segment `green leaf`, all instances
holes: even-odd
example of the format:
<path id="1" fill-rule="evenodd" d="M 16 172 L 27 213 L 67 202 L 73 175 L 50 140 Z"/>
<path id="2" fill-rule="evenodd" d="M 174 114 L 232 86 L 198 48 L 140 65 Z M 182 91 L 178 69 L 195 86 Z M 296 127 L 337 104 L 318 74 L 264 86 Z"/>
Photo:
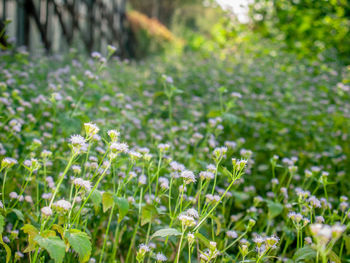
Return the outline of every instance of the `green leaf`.
<path id="1" fill-rule="evenodd" d="M 121 197 L 113 196 L 114 200 L 118 207 L 119 213 L 118 222 L 122 222 L 121 221 L 125 216 L 128 212 L 129 208 L 129 204 L 127 199 Z"/>
<path id="2" fill-rule="evenodd" d="M 197 237 L 206 247 L 209 247 L 210 243 L 210 242 L 205 236 L 198 232 L 194 234 L 196 238 Z"/>
<path id="3" fill-rule="evenodd" d="M 293 258 L 295 261 L 296 262 L 304 262 L 306 260 L 311 260 L 315 258 L 316 256 L 316 251 L 314 250 L 309 246 L 305 246 L 302 248 L 298 249 L 295 253 Z"/>
<path id="4" fill-rule="evenodd" d="M 141 224 L 142 226 L 146 224 L 147 223 L 151 222 L 153 218 L 157 213 L 157 212 L 156 208 L 152 205 L 146 205 L 142 208 L 141 217 Z"/>
<path id="5" fill-rule="evenodd" d="M 343 235 L 344 241 L 345 241 L 346 253 L 348 256 L 350 253 L 350 236 L 346 235 Z"/>
<path id="6" fill-rule="evenodd" d="M 328 258 L 329 258 L 331 262 L 337 263 L 341 263 L 341 260 L 337 254 L 333 251 L 331 251 L 328 256 Z"/>
<path id="7" fill-rule="evenodd" d="M 282 213 L 283 209 L 283 205 L 282 205 L 279 203 L 268 200 L 266 202 L 269 210 L 268 215 L 269 218 L 271 219 L 277 216 Z"/>
<path id="8" fill-rule="evenodd" d="M 39 230 L 32 225 L 30 224 L 26 224 L 21 228 L 24 233 L 28 234 L 28 247 L 23 251 L 26 253 L 34 251 L 36 248 L 36 244 L 34 240 L 34 238 L 38 235 L 39 231 Z"/>
<path id="9" fill-rule="evenodd" d="M 166 229 L 162 229 L 155 232 L 151 237 L 151 239 L 155 238 L 156 237 L 160 237 L 173 236 L 177 236 L 182 235 L 180 234 L 182 233 L 177 230 L 173 228 L 164 228 Z"/>
<path id="10" fill-rule="evenodd" d="M 53 236 L 45 238 L 39 235 L 37 235 L 34 239 L 39 245 L 39 246 L 43 248 L 48 252 L 50 256 L 56 263 L 60 263 L 63 261 L 65 254 L 65 244 L 63 240 L 56 236 L 52 237 Z"/>
<path id="11" fill-rule="evenodd" d="M 3 232 L 3 230 L 5 223 L 4 217 L 0 214 L 0 236 Z"/>
<path id="12" fill-rule="evenodd" d="M 10 262 L 11 256 L 11 250 L 9 246 L 5 243 L 4 242 L 2 238 L 2 234 L 0 234 L 0 243 L 3 247 L 4 246 L 6 253 L 6 263 Z"/>
<path id="13" fill-rule="evenodd" d="M 239 122 L 239 118 L 235 115 L 230 113 L 225 113 L 223 116 L 224 121 L 226 121 L 231 124 L 235 124 Z"/>
<path id="14" fill-rule="evenodd" d="M 92 201 L 96 212 L 98 210 L 99 206 L 102 201 L 102 197 L 100 191 L 96 190 L 94 190 L 91 195 L 90 198 Z"/>
<path id="15" fill-rule="evenodd" d="M 103 212 L 105 212 L 113 206 L 114 202 L 113 198 L 113 194 L 108 192 L 104 192 L 102 195 L 102 202 L 103 208 Z"/>
<path id="16" fill-rule="evenodd" d="M 20 210 L 16 209 L 12 209 L 12 212 L 14 212 L 19 220 L 24 221 L 26 221 L 24 219 L 24 215 L 23 214 Z"/>
<path id="17" fill-rule="evenodd" d="M 67 232 L 65 237 L 66 237 L 71 247 L 78 253 L 80 262 L 83 263 L 88 261 L 90 257 L 92 248 L 90 238 L 86 233 L 76 229 L 73 229 L 69 231 L 71 232 Z"/>

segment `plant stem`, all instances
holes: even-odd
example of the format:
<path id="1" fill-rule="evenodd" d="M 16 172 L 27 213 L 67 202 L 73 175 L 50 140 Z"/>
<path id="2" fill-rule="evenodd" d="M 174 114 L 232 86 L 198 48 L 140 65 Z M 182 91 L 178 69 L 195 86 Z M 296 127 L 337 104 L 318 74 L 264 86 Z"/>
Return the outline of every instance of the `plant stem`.
<path id="1" fill-rule="evenodd" d="M 7 168 L 4 173 L 4 175 L 2 187 L 2 201 L 4 209 L 5 213 L 6 212 L 5 197 L 5 185 L 7 174 Z"/>
<path id="2" fill-rule="evenodd" d="M 180 253 L 183 239 L 185 231 L 184 227 L 182 225 L 182 232 L 179 245 L 177 254 L 176 259 L 176 263 L 179 263 Z"/>
<path id="3" fill-rule="evenodd" d="M 232 181 L 224 193 L 221 197 L 220 199 L 206 215 L 197 225 L 194 229 L 193 232 L 197 231 L 201 225 L 207 218 L 216 208 L 220 203 L 225 196 L 226 194 L 232 186 L 235 181 L 236 180 L 232 180 Z"/>
<path id="4" fill-rule="evenodd" d="M 59 181 L 50 201 L 49 206 L 51 208 L 53 202 L 63 181 L 65 176 L 67 173 L 72 163 L 74 158 L 75 158 L 77 154 L 75 152 L 71 157 Z"/>
<path id="5" fill-rule="evenodd" d="M 103 259 L 104 251 L 106 243 L 109 230 L 112 218 L 113 217 L 114 203 L 113 203 L 110 214 L 106 230 L 103 244 L 100 256 L 99 263 L 101 263 Z"/>

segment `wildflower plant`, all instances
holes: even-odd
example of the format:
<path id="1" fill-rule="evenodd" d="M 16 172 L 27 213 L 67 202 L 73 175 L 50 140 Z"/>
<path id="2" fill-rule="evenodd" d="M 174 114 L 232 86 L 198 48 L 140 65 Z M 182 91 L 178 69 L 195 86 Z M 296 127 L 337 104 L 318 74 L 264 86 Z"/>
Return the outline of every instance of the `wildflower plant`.
<path id="1" fill-rule="evenodd" d="M 6 52 L 0 53 L 0 180 L 1 185 L 0 218 L 0 262 L 147 262 L 341 262 L 349 259 L 349 225 L 350 211 L 347 180 L 349 151 L 347 146 L 349 121 L 349 69 L 323 57 L 316 61 L 302 61 L 281 51 L 274 55 L 260 54 L 265 48 L 255 44 L 225 57 L 184 56 L 164 61 L 158 58 L 138 63 L 111 57 L 116 48 L 110 46 L 105 55 L 94 51 L 90 58 L 76 56 L 74 52 L 61 56 L 31 58 L 19 49 L 14 56 Z"/>

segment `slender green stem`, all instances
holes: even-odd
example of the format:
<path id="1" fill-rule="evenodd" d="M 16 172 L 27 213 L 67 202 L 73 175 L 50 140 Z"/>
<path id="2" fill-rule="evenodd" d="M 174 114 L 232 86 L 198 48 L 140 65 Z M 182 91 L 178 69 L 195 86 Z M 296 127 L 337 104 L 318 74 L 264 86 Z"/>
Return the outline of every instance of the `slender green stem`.
<path id="1" fill-rule="evenodd" d="M 114 207 L 114 203 L 113 203 L 110 214 L 106 230 L 103 244 L 99 260 L 99 263 L 101 263 L 103 259 L 105 246 L 106 246 L 107 239 L 110 226 L 112 220 Z"/>
<path id="2" fill-rule="evenodd" d="M 54 192 L 50 201 L 49 205 L 50 209 L 52 205 L 56 196 L 61 185 L 69 169 L 72 164 L 74 159 L 77 155 L 76 153 L 73 153 L 60 179 Z"/>
<path id="3" fill-rule="evenodd" d="M 5 197 L 5 186 L 7 174 L 7 168 L 4 173 L 4 175 L 2 187 L 2 201 L 4 209 L 5 213 L 6 212 Z"/>
<path id="4" fill-rule="evenodd" d="M 90 192 L 89 194 L 80 208 L 75 217 L 72 224 L 74 224 L 78 218 L 82 210 L 88 201 L 92 194 L 98 186 L 100 182 L 103 178 L 107 171 L 110 166 L 110 161 L 109 163 L 101 175 L 91 191 Z"/>
<path id="5" fill-rule="evenodd" d="M 184 226 L 182 226 L 182 232 L 180 240 L 178 249 L 176 259 L 176 263 L 179 263 L 180 253 L 183 239 L 186 228 L 185 230 Z"/>
<path id="6" fill-rule="evenodd" d="M 213 207 L 204 217 L 197 225 L 194 229 L 193 232 L 197 231 L 200 227 L 201 225 L 216 208 L 220 203 L 225 196 L 226 194 L 230 189 L 235 181 L 236 180 L 232 180 L 232 181 L 224 193 L 221 197 L 220 199 Z"/>

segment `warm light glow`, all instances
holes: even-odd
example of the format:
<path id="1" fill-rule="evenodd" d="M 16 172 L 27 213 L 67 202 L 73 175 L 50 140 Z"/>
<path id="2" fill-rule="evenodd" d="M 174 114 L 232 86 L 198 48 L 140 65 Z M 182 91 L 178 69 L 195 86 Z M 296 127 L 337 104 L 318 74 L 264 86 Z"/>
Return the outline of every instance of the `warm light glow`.
<path id="1" fill-rule="evenodd" d="M 237 17 L 239 21 L 243 23 L 248 22 L 248 15 L 247 17 L 248 10 L 248 6 L 249 2 L 252 2 L 249 0 L 216 0 L 219 5 L 224 9 L 231 9 L 233 12 Z"/>

